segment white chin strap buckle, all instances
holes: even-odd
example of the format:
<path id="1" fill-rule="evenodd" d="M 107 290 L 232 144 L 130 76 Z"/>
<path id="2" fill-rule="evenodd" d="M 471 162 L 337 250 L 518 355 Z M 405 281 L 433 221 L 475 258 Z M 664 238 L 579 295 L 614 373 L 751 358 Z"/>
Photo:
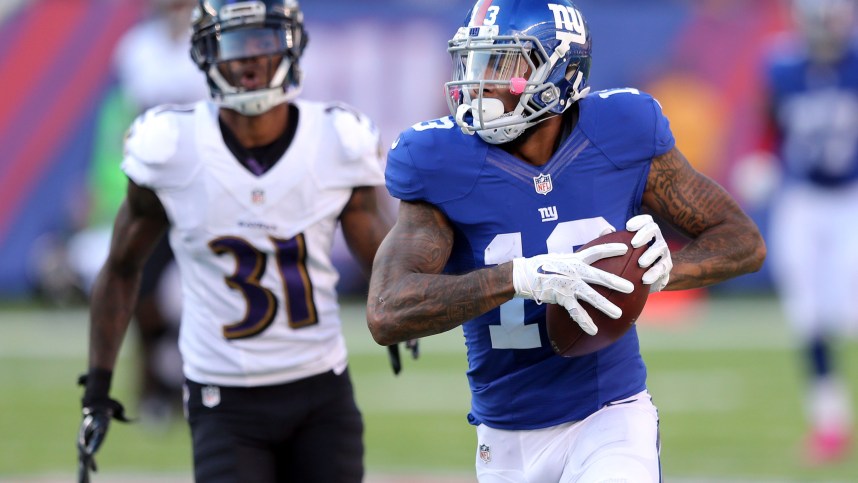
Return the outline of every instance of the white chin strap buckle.
<path id="1" fill-rule="evenodd" d="M 577 75 L 576 79 L 573 85 L 573 91 L 574 93 L 570 100 L 570 103 L 577 101 L 587 96 L 590 90 L 590 86 L 585 87 L 583 90 L 579 90 L 581 84 L 583 80 L 583 73 L 579 71 Z"/>
<path id="2" fill-rule="evenodd" d="M 463 104 L 458 107 L 455 118 L 457 123 L 462 129 L 464 133 L 471 135 L 478 130 L 485 129 L 485 124 L 494 120 L 500 117 L 504 114 L 504 106 L 501 100 L 493 98 L 479 98 L 474 100 L 469 104 Z M 469 124 L 464 118 L 470 112 L 473 118 L 473 124 Z"/>

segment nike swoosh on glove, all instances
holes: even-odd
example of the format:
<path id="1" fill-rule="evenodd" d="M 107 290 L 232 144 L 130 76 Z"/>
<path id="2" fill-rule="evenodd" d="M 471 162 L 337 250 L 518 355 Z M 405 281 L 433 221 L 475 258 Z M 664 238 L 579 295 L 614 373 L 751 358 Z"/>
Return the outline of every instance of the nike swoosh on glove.
<path id="1" fill-rule="evenodd" d="M 514 258 L 513 263 L 513 283 L 517 296 L 533 300 L 539 303 L 553 303 L 561 305 L 569 311 L 571 317 L 589 336 L 597 333 L 598 329 L 585 309 L 581 306 L 580 301 L 585 301 L 613 319 L 618 319 L 622 314 L 621 309 L 597 292 L 590 284 L 597 284 L 624 293 L 631 293 L 635 286 L 629 281 L 618 276 L 591 266 L 592 263 L 603 258 L 625 254 L 628 248 L 624 243 L 608 243 L 587 248 L 575 253 L 537 255 L 529 258 Z"/>

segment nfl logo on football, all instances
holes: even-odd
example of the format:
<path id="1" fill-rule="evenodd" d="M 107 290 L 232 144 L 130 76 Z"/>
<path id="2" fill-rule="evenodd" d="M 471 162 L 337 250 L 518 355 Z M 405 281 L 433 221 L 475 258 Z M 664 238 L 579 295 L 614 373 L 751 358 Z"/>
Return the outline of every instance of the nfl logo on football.
<path id="1" fill-rule="evenodd" d="M 546 195 L 552 191 L 553 187 L 551 178 L 551 174 L 541 174 L 538 176 L 533 178 L 534 182 L 535 189 L 538 194 Z"/>
<path id="2" fill-rule="evenodd" d="M 491 460 L 490 446 L 483 444 L 479 444 L 479 456 L 481 460 L 485 463 L 489 463 Z"/>

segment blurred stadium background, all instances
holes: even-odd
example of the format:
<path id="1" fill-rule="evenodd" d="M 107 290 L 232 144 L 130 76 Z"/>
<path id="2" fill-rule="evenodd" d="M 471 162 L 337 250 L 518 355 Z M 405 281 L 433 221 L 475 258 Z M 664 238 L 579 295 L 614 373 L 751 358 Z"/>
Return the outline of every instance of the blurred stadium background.
<path id="1" fill-rule="evenodd" d="M 57 305 L 38 297 L 32 273 L 34 248 L 46 237 L 65 235 L 80 221 L 98 113 L 116 79 L 111 72 L 111 55 L 117 38 L 146 15 L 145 2 L 137 0 L 1 0 L 0 9 L 0 207 L 0 481 L 70 480 L 75 462 L 73 441 L 79 419 L 76 375 L 85 369 L 86 310 L 82 303 Z M 797 449 L 804 430 L 800 399 L 800 372 L 779 307 L 772 297 L 768 269 L 762 271 L 704 291 L 659 296 L 646 308 L 640 329 L 644 353 L 650 367 L 650 386 L 661 411 L 664 447 L 663 458 L 668 481 L 841 482 L 858 481 L 857 458 L 825 469 L 802 467 Z M 767 207 L 754 191 L 767 185 L 763 174 L 735 177 L 736 161 L 753 149 L 760 130 L 759 60 L 767 38 L 789 25 L 789 15 L 782 0 L 577 0 L 594 34 L 593 89 L 633 86 L 654 94 L 662 104 L 682 149 L 699 169 L 725 185 L 765 230 Z M 379 126 L 386 146 L 405 128 L 417 121 L 447 115 L 441 89 L 450 72 L 445 45 L 471 4 L 470 0 L 303 0 L 310 43 L 303 62 L 306 73 L 304 98 L 342 100 L 369 114 Z M 346 322 L 358 395 L 367 423 L 368 468 L 372 477 L 384 482 L 385 475 L 422 475 L 430 482 L 452 477 L 468 481 L 473 472 L 473 430 L 465 423 L 468 401 L 463 342 L 459 330 L 424 341 L 421 361 L 406 360 L 404 373 L 395 378 L 390 372 L 384 351 L 373 344 L 364 326 L 361 296 L 364 283 L 343 255 Z M 186 427 L 179 424 L 169 427 L 115 426 L 101 458 L 103 482 L 131 476 L 132 481 L 189 481 L 190 453 Z M 843 347 L 849 380 L 858 382 L 858 352 Z M 120 397 L 133 389 L 126 376 L 116 389 Z"/>
<path id="2" fill-rule="evenodd" d="M 0 297 L 7 299 L 26 298 L 33 292 L 31 249 L 44 234 L 66 234 L 83 216 L 87 168 L 91 160 L 98 113 L 116 80 L 111 70 L 111 55 L 117 39 L 146 13 L 145 0 L 3 0 L 0 4 L 0 144 L 4 151 L 0 164 Z M 758 60 L 766 37 L 784 27 L 788 19 L 779 0 L 671 0 L 579 0 L 579 4 L 589 20 L 595 38 L 591 82 L 595 89 L 633 85 L 654 94 L 664 106 L 682 149 L 697 167 L 735 192 L 731 176 L 735 161 L 752 148 L 758 132 Z M 303 63 L 306 74 L 304 98 L 342 100 L 369 114 L 379 124 L 386 145 L 413 122 L 448 114 L 441 90 L 450 73 L 446 42 L 463 18 L 471 0 L 328 0 L 303 3 L 310 42 Z M 766 272 L 721 287 L 768 290 Z M 748 206 L 756 218 L 764 217 L 764 207 Z"/>

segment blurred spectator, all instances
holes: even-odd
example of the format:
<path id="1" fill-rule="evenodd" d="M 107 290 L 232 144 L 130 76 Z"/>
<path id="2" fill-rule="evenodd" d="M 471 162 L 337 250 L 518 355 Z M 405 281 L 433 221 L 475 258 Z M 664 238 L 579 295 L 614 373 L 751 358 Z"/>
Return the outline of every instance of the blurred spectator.
<path id="1" fill-rule="evenodd" d="M 792 5 L 796 27 L 795 33 L 778 38 L 765 64 L 769 127 L 765 143 L 769 158 L 781 160 L 774 177 L 764 154 L 750 156 L 739 166 L 748 199 L 760 201 L 769 187 L 781 187 L 772 201 L 769 242 L 774 279 L 786 313 L 800 341 L 802 357 L 807 365 L 806 405 L 809 428 L 805 450 L 809 464 L 820 464 L 840 459 L 847 455 L 852 441 L 852 402 L 836 362 L 836 342 L 858 329 L 855 297 L 858 292 L 858 226 L 854 222 L 858 206 L 858 51 L 854 31 L 857 5 L 853 0 L 795 0 Z"/>
<path id="2" fill-rule="evenodd" d="M 141 111 L 160 104 L 188 103 L 209 97 L 206 79 L 189 57 L 191 12 L 196 3 L 192 0 L 150 0 L 150 14 L 121 38 L 114 52 L 115 73 L 118 81 L 115 88 L 107 94 L 99 116 L 92 164 L 88 179 L 90 204 L 86 226 L 71 237 L 66 247 L 67 260 L 83 291 L 88 294 L 93 282 L 107 255 L 113 220 L 125 194 L 127 179 L 120 169 L 124 131 Z M 143 422 L 167 421 L 180 408 L 182 375 L 177 343 L 181 304 L 178 273 L 165 235 L 146 264 L 135 314 L 140 344 L 140 370 L 139 409 Z"/>

